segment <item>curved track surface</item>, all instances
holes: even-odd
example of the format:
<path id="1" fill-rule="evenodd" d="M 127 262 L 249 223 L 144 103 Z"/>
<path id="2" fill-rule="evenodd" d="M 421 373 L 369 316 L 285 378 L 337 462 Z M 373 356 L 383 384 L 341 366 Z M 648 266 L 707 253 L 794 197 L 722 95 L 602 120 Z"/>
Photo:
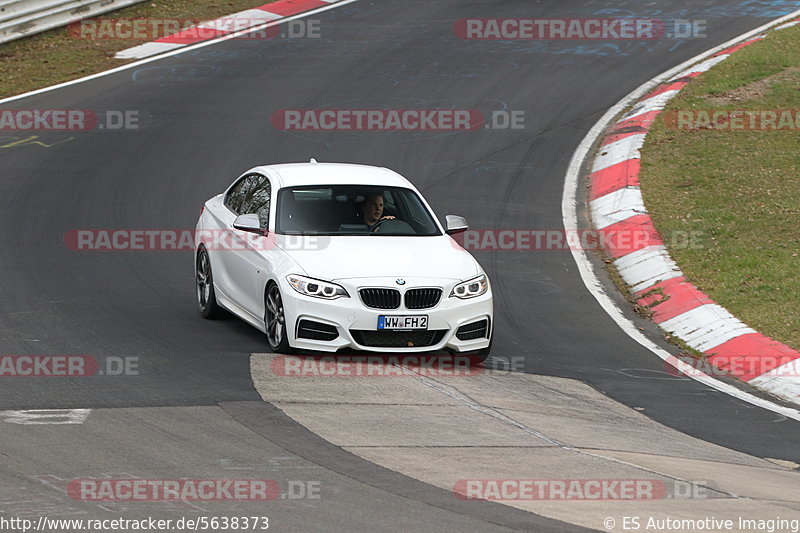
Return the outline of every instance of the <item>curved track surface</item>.
<path id="1" fill-rule="evenodd" d="M 0 397 L 2 409 L 214 406 L 221 403 L 259 401 L 249 377 L 248 354 L 265 350 L 263 335 L 238 320 L 203 321 L 195 309 L 191 252 L 73 252 L 64 245 L 64 235 L 72 229 L 191 229 L 202 203 L 254 164 L 308 160 L 355 162 L 387 166 L 407 176 L 419 187 L 439 214 L 459 213 L 478 229 L 561 229 L 561 197 L 566 166 L 575 147 L 602 113 L 638 85 L 678 63 L 800 6 L 800 1 L 666 0 L 661 2 L 550 0 L 399 2 L 358 2 L 320 14 L 322 39 L 231 40 L 65 88 L 5 104 L 3 108 L 73 108 L 137 110 L 146 117 L 139 132 L 42 133 L 37 143 L 0 149 L 0 269 L 1 273 L 0 354 L 81 354 L 140 358 L 141 376 L 80 379 L 3 380 Z M 526 372 L 579 379 L 666 425 L 696 437 L 757 456 L 800 461 L 800 424 L 664 372 L 662 362 L 619 330 L 583 286 L 569 251 L 503 251 L 475 253 L 492 278 L 496 297 L 495 357 L 524 359 Z M 450 134 L 358 132 L 283 132 L 272 128 L 270 115 L 281 108 L 466 108 L 525 111 L 524 130 L 483 130 Z M 592 42 L 566 41 L 462 41 L 451 30 L 454 19 L 482 17 L 588 18 L 617 16 L 706 20 L 708 37 L 683 40 Z"/>

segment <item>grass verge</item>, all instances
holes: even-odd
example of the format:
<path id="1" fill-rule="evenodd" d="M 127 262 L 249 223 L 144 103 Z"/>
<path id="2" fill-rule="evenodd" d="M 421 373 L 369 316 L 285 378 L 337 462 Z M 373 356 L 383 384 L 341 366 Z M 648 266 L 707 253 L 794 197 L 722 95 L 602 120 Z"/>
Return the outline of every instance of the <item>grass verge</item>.
<path id="1" fill-rule="evenodd" d="M 751 327 L 796 349 L 800 349 L 800 150 L 800 34 L 800 25 L 789 29 L 771 33 L 765 39 L 745 48 L 688 85 L 660 116 L 648 136 L 642 153 L 641 188 L 647 208 L 660 232 L 667 235 L 677 231 L 699 231 L 703 235 L 702 246 L 667 248 L 690 281 Z M 746 110 L 759 116 L 763 110 L 794 110 L 795 126 L 776 131 L 758 119 L 756 126 L 766 126 L 765 131 L 752 131 L 721 119 L 717 125 L 703 126 L 699 110 Z M 675 118 L 678 111 L 691 111 L 691 128 L 678 128 Z M 744 124 L 753 124 L 748 114 Z"/>
<path id="2" fill-rule="evenodd" d="M 74 37 L 65 27 L 55 29 L 0 45 L 0 97 L 7 97 L 99 72 L 134 61 L 113 59 L 116 52 L 147 42 L 152 39 L 105 39 L 91 40 Z M 160 0 L 156 2 L 146 2 L 104 14 L 94 18 L 137 18 L 209 20 L 268 3 L 273 0 Z"/>

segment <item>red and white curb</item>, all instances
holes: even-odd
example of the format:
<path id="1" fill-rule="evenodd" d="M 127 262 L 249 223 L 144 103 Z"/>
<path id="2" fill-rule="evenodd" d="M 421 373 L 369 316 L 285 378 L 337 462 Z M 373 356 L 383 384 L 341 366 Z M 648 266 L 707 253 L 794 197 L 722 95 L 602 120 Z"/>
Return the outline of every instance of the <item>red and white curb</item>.
<path id="1" fill-rule="evenodd" d="M 645 207 L 639 185 L 640 151 L 650 126 L 669 101 L 692 80 L 740 49 L 764 38 L 763 34 L 719 52 L 709 58 L 676 74 L 643 97 L 613 125 L 601 142 L 599 154 L 595 157 L 589 178 L 591 183 L 590 209 L 595 226 L 612 243 L 625 241 L 614 239 L 615 233 L 639 231 L 647 236 L 636 244 L 609 249 L 609 254 L 620 275 L 630 288 L 639 304 L 652 310 L 652 319 L 668 332 L 707 356 L 710 363 L 758 388 L 795 403 L 800 403 L 800 353 L 753 330 L 688 282 L 669 254 Z M 774 28 L 781 29 L 800 24 L 798 19 Z"/>
<path id="2" fill-rule="evenodd" d="M 115 58 L 120 59 L 140 59 L 175 50 L 193 44 L 225 36 L 241 30 L 259 27 L 307 11 L 339 2 L 340 0 L 281 0 L 206 22 L 194 28 L 189 28 L 171 35 L 160 38 L 155 41 L 129 48 L 116 53 Z M 244 28 L 235 22 L 244 21 Z M 225 27 L 236 26 L 235 30 Z"/>

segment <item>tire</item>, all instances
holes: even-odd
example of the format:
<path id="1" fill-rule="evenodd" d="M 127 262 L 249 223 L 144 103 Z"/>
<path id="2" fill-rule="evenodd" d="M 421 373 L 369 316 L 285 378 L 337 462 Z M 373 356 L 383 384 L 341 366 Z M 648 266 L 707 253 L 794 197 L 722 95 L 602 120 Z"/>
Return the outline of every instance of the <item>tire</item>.
<path id="1" fill-rule="evenodd" d="M 494 332 L 492 328 L 490 338 L 490 342 L 487 347 L 482 349 L 469 352 L 467 353 L 470 357 L 473 364 L 483 364 L 486 360 L 491 354 L 492 347 L 493 341 L 493 334 Z"/>
<path id="2" fill-rule="evenodd" d="M 284 311 L 280 289 L 276 283 L 272 282 L 267 287 L 265 298 L 265 328 L 269 347 L 273 352 L 283 354 L 291 354 L 292 350 L 289 344 L 285 319 Z"/>
<path id="3" fill-rule="evenodd" d="M 475 366 L 482 365 L 491 354 L 493 334 L 488 347 L 482 349 L 464 352 L 458 352 L 452 349 L 446 349 L 447 353 L 452 356 L 465 356 L 469 358 L 471 366 Z"/>
<path id="4" fill-rule="evenodd" d="M 201 245 L 196 256 L 196 290 L 198 307 L 203 317 L 207 319 L 214 319 L 220 317 L 223 312 L 216 300 L 213 282 L 210 259 L 207 251 L 205 247 Z"/>

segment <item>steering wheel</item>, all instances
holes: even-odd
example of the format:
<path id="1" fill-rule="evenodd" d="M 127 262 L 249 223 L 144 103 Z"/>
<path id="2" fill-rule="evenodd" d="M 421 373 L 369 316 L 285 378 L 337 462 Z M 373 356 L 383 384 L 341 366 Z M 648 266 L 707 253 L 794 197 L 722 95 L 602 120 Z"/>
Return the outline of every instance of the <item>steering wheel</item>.
<path id="1" fill-rule="evenodd" d="M 385 218 L 381 218 L 380 220 L 370 227 L 370 232 L 374 232 L 372 233 L 378 232 L 379 229 L 382 224 L 388 220 L 392 220 L 394 219 Z"/>
<path id="2" fill-rule="evenodd" d="M 406 222 L 396 218 L 385 218 L 380 220 L 372 227 L 371 231 L 375 232 L 379 231 L 379 227 L 387 229 L 387 234 L 390 234 L 394 236 L 407 235 L 415 235 L 417 234 L 413 227 Z"/>

